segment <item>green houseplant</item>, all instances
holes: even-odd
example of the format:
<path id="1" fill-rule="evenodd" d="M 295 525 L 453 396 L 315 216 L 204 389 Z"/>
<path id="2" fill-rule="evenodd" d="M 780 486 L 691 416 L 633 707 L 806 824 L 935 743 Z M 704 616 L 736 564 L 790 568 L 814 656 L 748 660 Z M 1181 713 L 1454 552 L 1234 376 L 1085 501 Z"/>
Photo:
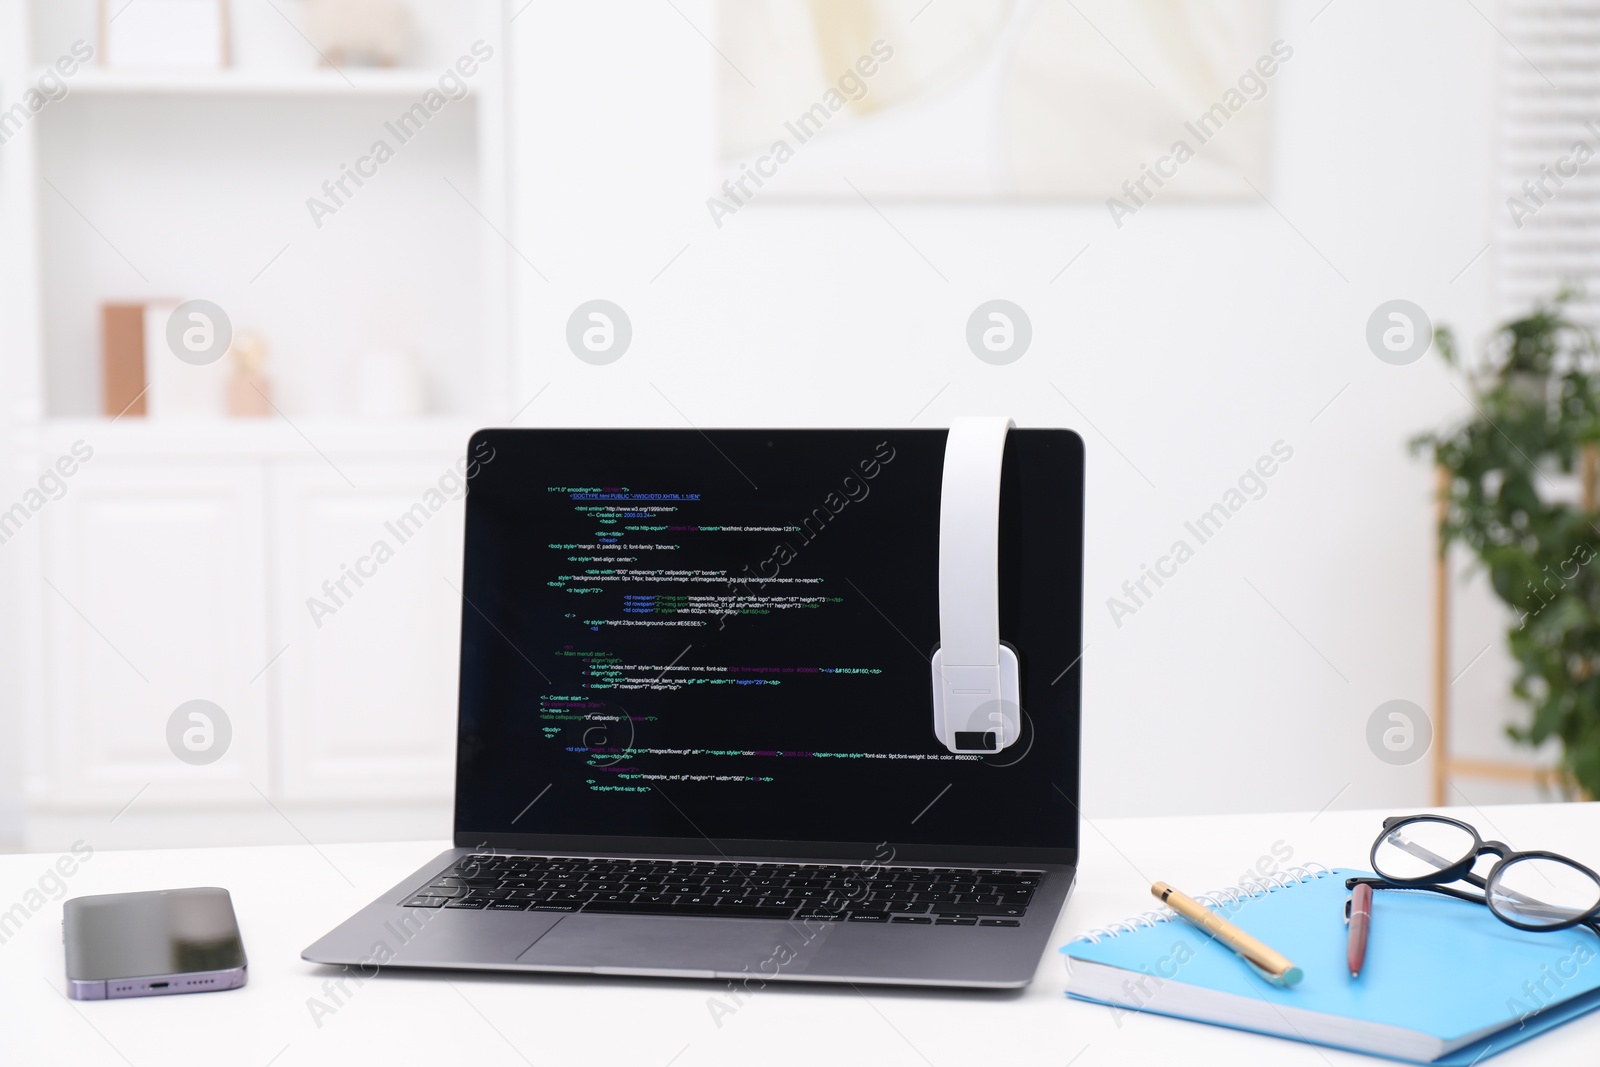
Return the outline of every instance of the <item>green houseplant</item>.
<path id="1" fill-rule="evenodd" d="M 1434 343 L 1446 363 L 1467 373 L 1475 414 L 1453 430 L 1420 435 L 1412 441 L 1413 451 L 1427 451 L 1448 476 L 1441 544 L 1466 543 L 1486 570 L 1494 591 L 1516 614 L 1507 639 L 1517 668 L 1512 692 L 1530 709 L 1526 721 L 1506 727 L 1513 740 L 1533 747 L 1555 737 L 1561 746 L 1560 770 L 1566 791 L 1600 797 L 1600 562 L 1600 514 L 1596 510 L 1596 456 L 1600 438 L 1600 351 L 1590 330 L 1567 315 L 1572 293 L 1564 290 L 1554 301 L 1496 329 L 1480 365 L 1465 368 L 1453 333 L 1444 326 L 1435 331 Z"/>

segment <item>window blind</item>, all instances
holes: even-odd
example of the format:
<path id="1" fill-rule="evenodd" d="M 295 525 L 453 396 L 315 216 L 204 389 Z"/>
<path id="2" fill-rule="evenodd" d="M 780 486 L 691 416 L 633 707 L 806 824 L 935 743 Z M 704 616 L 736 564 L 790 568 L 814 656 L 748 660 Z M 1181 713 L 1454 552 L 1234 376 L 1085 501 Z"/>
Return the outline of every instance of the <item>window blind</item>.
<path id="1" fill-rule="evenodd" d="M 1497 19 L 1507 41 L 1500 74 L 1502 86 L 1498 168 L 1500 184 L 1496 236 L 1498 297 L 1502 314 L 1518 314 L 1553 296 L 1565 283 L 1581 287 L 1586 294 L 1573 305 L 1574 315 L 1600 326 L 1600 0 L 1503 0 Z"/>

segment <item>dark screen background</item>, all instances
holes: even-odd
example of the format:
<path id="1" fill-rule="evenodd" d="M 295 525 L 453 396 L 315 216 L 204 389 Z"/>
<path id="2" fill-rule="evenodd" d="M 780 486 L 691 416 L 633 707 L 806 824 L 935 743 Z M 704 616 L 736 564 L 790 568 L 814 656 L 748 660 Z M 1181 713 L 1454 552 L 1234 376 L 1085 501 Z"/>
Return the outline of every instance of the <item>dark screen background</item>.
<path id="1" fill-rule="evenodd" d="M 1081 439 L 1067 430 L 1013 430 L 1006 447 L 1001 510 L 1001 633 L 1018 650 L 1026 724 L 1022 741 L 997 755 L 957 757 L 934 736 L 929 658 L 938 644 L 938 535 L 945 430 L 493 430 L 476 435 L 467 508 L 456 830 L 468 834 L 551 834 L 1072 848 L 1076 846 L 1080 685 L 1083 458 Z M 786 608 L 746 601 L 739 614 L 671 614 L 683 601 L 627 598 L 734 595 L 823 598 L 812 606 Z M 616 572 L 646 568 L 728 572 L 746 585 L 630 577 Z M 699 500 L 578 500 L 553 488 L 691 496 Z M 784 532 L 666 531 L 640 527 L 797 526 L 809 516 L 810 526 Z M 578 511 L 582 508 L 673 508 L 636 512 Z M 612 620 L 704 624 L 619 626 Z M 804 581 L 760 584 L 772 575 Z"/>

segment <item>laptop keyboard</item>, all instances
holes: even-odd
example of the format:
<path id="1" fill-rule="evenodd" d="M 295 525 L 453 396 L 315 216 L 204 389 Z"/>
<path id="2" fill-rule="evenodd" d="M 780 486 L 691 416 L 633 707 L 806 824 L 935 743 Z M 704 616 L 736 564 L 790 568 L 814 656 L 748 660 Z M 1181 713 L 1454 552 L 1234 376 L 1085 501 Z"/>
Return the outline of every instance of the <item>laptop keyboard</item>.
<path id="1" fill-rule="evenodd" d="M 443 871 L 401 906 L 416 908 L 727 917 L 791 920 L 1000 927 L 1018 927 L 1044 872 L 1024 870 L 831 865 L 719 861 L 680 861 L 492 855 L 469 855 Z"/>

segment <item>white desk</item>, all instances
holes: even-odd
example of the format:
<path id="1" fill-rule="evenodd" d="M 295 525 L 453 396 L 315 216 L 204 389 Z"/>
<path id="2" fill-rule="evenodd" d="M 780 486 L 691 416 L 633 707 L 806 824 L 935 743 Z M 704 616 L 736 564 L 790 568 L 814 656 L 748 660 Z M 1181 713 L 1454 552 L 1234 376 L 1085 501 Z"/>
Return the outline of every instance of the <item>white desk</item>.
<path id="1" fill-rule="evenodd" d="M 300 961 L 301 949 L 446 846 L 439 842 L 275 847 L 96 853 L 69 879 L 65 896 L 216 884 L 232 890 L 250 961 L 250 984 L 241 991 L 79 1004 L 65 1000 L 59 900 L 49 901 L 0 946 L 0 1061 L 7 1065 L 102 1064 L 118 1067 L 296 1067 L 303 1064 L 630 1064 L 657 1067 L 709 1064 L 874 1064 L 946 1067 L 968 1064 L 1187 1064 L 1370 1065 L 1380 1060 L 1150 1015 L 1114 1017 L 1109 1009 L 1064 999 L 1064 966 L 1052 947 L 1028 990 L 999 993 L 771 985 L 716 1022 L 707 1000 L 728 993 L 722 983 L 555 976 L 384 973 L 336 1003 L 323 984 L 338 972 Z M 1384 812 L 1330 812 L 1207 818 L 1099 820 L 1084 826 L 1081 876 L 1054 940 L 1149 908 L 1148 883 L 1161 878 L 1195 892 L 1233 883 L 1257 861 L 1362 866 Z M 1491 836 L 1525 849 L 1546 848 L 1600 863 L 1600 804 L 1449 809 Z M 1599 1014 L 1579 1020 L 1493 1059 L 1498 1066 L 1592 1062 L 1600 1028 Z M 34 854 L 0 857 L 0 912 L 25 899 L 58 857 Z M 312 997 L 335 1009 L 314 1020 Z"/>

